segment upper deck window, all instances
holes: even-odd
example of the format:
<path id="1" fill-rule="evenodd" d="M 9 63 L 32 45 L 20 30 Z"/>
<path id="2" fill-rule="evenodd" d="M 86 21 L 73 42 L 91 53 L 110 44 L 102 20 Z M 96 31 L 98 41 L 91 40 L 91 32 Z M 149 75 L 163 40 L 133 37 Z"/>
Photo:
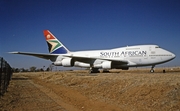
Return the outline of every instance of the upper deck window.
<path id="1" fill-rule="evenodd" d="M 137 50 L 141 48 L 136 47 L 138 48 L 126 48 L 126 50 Z"/>

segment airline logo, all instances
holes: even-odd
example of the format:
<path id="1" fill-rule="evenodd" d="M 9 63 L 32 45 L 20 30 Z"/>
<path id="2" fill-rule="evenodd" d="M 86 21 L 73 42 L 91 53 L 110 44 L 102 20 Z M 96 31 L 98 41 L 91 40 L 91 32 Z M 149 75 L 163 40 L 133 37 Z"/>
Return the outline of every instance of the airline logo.
<path id="1" fill-rule="evenodd" d="M 58 40 L 54 38 L 53 39 L 49 39 L 52 38 L 50 34 L 49 33 L 46 37 L 48 46 L 49 46 L 49 51 L 50 53 L 54 52 L 54 51 L 62 46 L 59 42 L 60 41 L 56 41 Z"/>
<path id="2" fill-rule="evenodd" d="M 57 38 L 56 40 L 56 37 L 47 30 L 45 30 L 44 33 L 44 35 L 46 39 L 48 45 L 49 51 L 50 53 L 59 54 L 63 54 L 67 53 L 67 51 L 63 46 Z"/>
<path id="3" fill-rule="evenodd" d="M 110 58 L 115 57 L 121 57 L 122 56 L 127 57 L 125 56 L 134 57 L 145 57 L 147 53 L 146 51 L 124 51 L 120 52 L 100 52 L 100 57 L 108 57 L 106 58 L 110 57 L 108 58 L 112 57 Z"/>

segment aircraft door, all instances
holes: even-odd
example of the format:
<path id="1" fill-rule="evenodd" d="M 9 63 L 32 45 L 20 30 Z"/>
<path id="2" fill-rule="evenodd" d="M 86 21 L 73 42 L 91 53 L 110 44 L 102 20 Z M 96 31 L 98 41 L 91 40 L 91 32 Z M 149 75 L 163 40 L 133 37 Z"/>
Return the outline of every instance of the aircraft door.
<path id="1" fill-rule="evenodd" d="M 149 50 L 151 54 L 155 54 L 155 47 L 151 47 L 150 45 Z"/>

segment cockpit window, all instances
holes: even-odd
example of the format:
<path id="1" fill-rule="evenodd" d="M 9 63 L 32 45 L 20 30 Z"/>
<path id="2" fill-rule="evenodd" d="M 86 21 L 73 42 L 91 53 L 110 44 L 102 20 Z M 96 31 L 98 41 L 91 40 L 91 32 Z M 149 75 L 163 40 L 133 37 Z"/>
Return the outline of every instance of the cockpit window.
<path id="1" fill-rule="evenodd" d="M 157 48 L 161 48 L 158 46 L 154 47 Z"/>

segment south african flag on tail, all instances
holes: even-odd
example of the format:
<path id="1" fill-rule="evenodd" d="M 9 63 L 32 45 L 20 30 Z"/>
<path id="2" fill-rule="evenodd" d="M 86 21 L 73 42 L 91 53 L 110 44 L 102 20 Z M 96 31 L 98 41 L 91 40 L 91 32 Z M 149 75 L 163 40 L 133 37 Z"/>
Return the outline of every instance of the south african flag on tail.
<path id="1" fill-rule="evenodd" d="M 70 52 L 56 37 L 48 30 L 44 30 L 44 35 L 46 39 L 46 41 L 48 45 L 49 53 L 54 54 L 65 54 L 69 52 Z"/>

